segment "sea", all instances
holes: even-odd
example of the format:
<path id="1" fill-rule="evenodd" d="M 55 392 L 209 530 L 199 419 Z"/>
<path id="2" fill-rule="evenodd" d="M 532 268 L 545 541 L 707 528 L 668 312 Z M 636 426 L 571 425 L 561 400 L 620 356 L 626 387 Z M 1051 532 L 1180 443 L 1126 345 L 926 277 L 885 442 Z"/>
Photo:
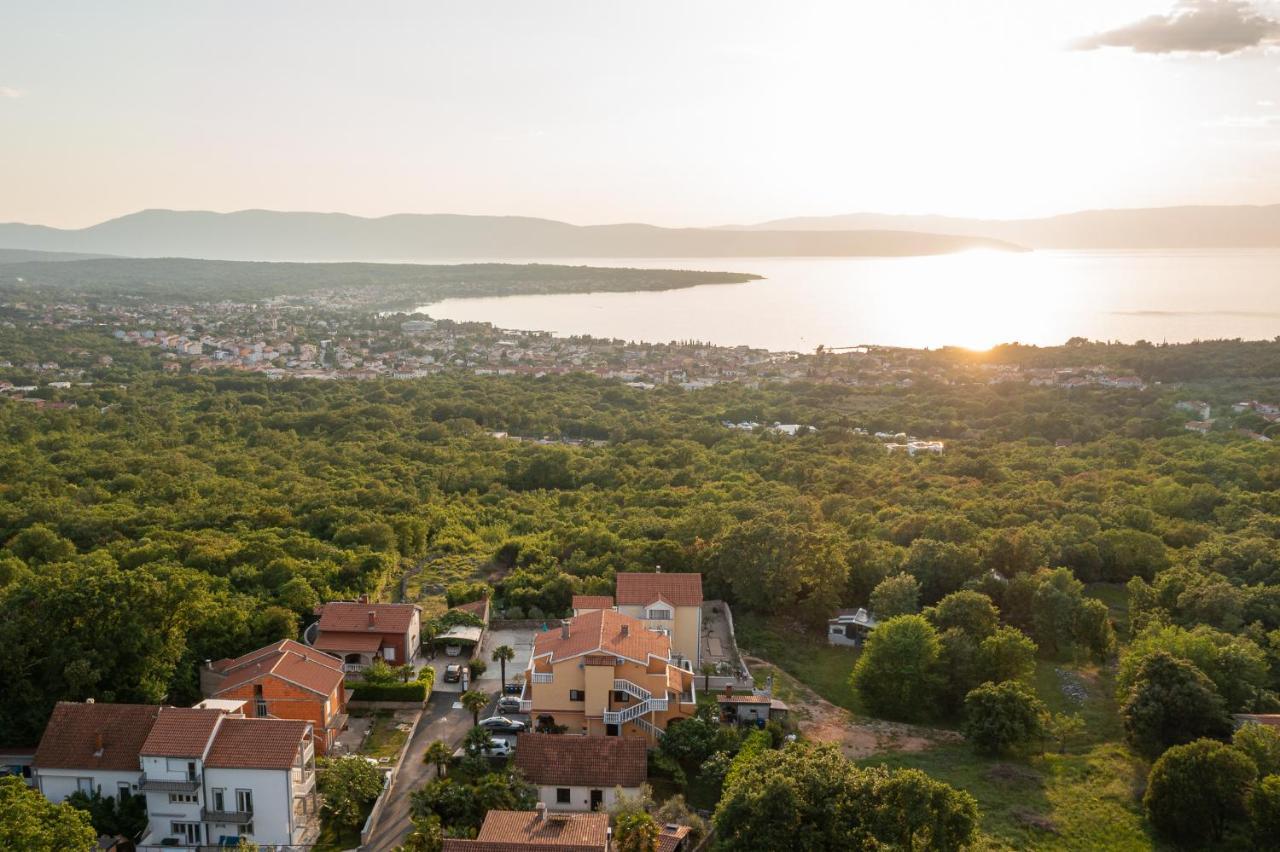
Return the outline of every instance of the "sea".
<path id="1" fill-rule="evenodd" d="M 798 352 L 872 345 L 930 348 L 950 346 L 984 349 L 1004 342 L 1054 346 L 1075 337 L 1107 341 L 1186 342 L 1211 339 L 1273 339 L 1280 335 L 1280 249 L 1241 250 L 968 252 L 941 256 L 901 258 L 608 258 L 503 260 L 609 267 L 718 270 L 757 273 L 763 280 L 660 291 L 456 298 L 422 306 L 417 310 L 434 318 L 488 322 L 500 327 L 648 342 L 690 341 Z"/>

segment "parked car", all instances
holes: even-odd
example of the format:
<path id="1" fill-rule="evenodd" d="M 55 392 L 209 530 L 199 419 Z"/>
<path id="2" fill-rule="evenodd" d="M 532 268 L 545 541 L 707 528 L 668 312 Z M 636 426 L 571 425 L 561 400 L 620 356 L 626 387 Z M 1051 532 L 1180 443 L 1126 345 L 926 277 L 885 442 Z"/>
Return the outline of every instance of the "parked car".
<path id="1" fill-rule="evenodd" d="M 460 682 L 462 674 L 462 668 L 460 664 L 451 664 L 446 667 L 443 680 L 446 682 Z"/>
<path id="2" fill-rule="evenodd" d="M 502 757 L 510 757 L 514 752 L 516 742 L 502 739 L 495 739 L 491 746 L 487 747 L 483 751 L 487 756 Z"/>
<path id="3" fill-rule="evenodd" d="M 494 716 L 479 720 L 479 726 L 493 731 L 510 732 L 514 733 L 523 731 L 527 728 L 526 723 L 501 716 Z"/>
<path id="4" fill-rule="evenodd" d="M 509 696 L 505 696 L 499 700 L 497 707 L 498 713 L 519 713 L 521 709 L 521 702 L 519 698 Z"/>

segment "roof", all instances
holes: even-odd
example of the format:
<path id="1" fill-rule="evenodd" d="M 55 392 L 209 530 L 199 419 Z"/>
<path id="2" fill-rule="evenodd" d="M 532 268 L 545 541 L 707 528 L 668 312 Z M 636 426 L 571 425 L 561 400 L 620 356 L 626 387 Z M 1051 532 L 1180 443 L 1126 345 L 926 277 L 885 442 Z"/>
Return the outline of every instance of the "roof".
<path id="1" fill-rule="evenodd" d="M 532 783 L 545 786 L 581 786 L 601 788 L 620 786 L 626 788 L 640 787 L 647 781 L 647 744 L 644 739 L 613 736 L 583 736 L 529 733 L 518 734 L 515 755 L 515 764 Z"/>
<path id="2" fill-rule="evenodd" d="M 619 605 L 646 605 L 660 598 L 676 606 L 700 606 L 703 601 L 701 573 L 646 573 L 624 572 L 616 575 L 616 600 Z"/>
<path id="3" fill-rule="evenodd" d="M 475 625 L 455 625 L 436 638 L 436 642 L 454 640 L 472 643 L 479 643 L 483 635 L 483 628 Z"/>
<path id="4" fill-rule="evenodd" d="M 1254 723 L 1271 727 L 1280 727 L 1280 714 L 1234 714 L 1233 716 L 1238 727 L 1248 723 Z"/>
<path id="5" fill-rule="evenodd" d="M 487 624 L 489 620 L 490 611 L 489 600 L 487 597 L 479 600 L 461 604 L 452 608 L 454 610 L 468 613 L 474 615 L 482 620 Z"/>
<path id="6" fill-rule="evenodd" d="M 670 659 L 670 642 L 667 636 L 648 630 L 644 621 L 609 610 L 595 610 L 562 622 L 569 627 L 569 637 L 565 638 L 562 630 L 555 629 L 535 634 L 533 657 L 550 654 L 554 663 L 591 652 L 601 651 L 643 662 L 651 655 L 666 659 Z"/>
<path id="7" fill-rule="evenodd" d="M 605 595 L 574 595 L 572 599 L 572 610 L 611 609 L 615 606 L 613 597 Z"/>
<path id="8" fill-rule="evenodd" d="M 318 627 L 321 632 L 404 633 L 411 628 L 414 616 L 420 613 L 420 607 L 413 604 L 366 603 L 345 601 L 334 601 L 323 605 Z M 371 625 L 370 612 L 373 616 Z"/>
<path id="9" fill-rule="evenodd" d="M 343 681 L 343 663 L 330 655 L 292 640 L 285 639 L 232 660 L 223 660 L 215 664 L 215 670 L 224 673 L 226 677 L 213 692 L 215 696 L 266 676 L 276 676 L 322 696 L 329 696 Z M 359 633 L 360 640 L 371 638 Z"/>
<path id="10" fill-rule="evenodd" d="M 742 693 L 730 695 L 722 693 L 716 696 L 716 701 L 721 704 L 770 704 L 772 699 L 768 696 Z"/>
<path id="11" fill-rule="evenodd" d="M 157 719 L 139 752 L 143 755 L 171 757 L 198 758 L 203 756 L 219 720 L 224 714 L 219 710 L 167 707 L 161 707 Z"/>
<path id="12" fill-rule="evenodd" d="M 222 721 L 205 761 L 207 767 L 255 769 L 288 769 L 293 766 L 300 745 L 310 724 L 305 721 L 268 718 L 241 718 L 229 717 Z"/>
<path id="13" fill-rule="evenodd" d="M 382 636 L 378 633 L 364 633 L 333 631 L 324 631 L 319 633 L 313 647 L 323 651 L 366 652 L 376 652 L 382 646 Z"/>
<path id="14" fill-rule="evenodd" d="M 667 824 L 662 827 L 658 840 L 658 852 L 674 852 L 678 846 L 690 833 L 692 829 L 688 826 L 672 824 Z"/>
<path id="15" fill-rule="evenodd" d="M 444 839 L 443 852 L 525 852 L 529 850 L 553 849 L 557 852 L 604 852 L 608 846 L 608 815 L 601 813 L 549 813 L 545 811 L 511 811 L 489 810 L 475 840 Z"/>
<path id="16" fill-rule="evenodd" d="M 844 609 L 838 610 L 832 618 L 828 620 L 828 624 L 847 624 L 852 623 L 867 626 L 873 628 L 877 626 L 877 620 L 864 608 L 858 608 L 856 609 Z"/>
<path id="17" fill-rule="evenodd" d="M 160 707 L 152 705 L 59 702 L 55 707 L 38 746 L 33 764 L 38 768 L 61 769 L 90 769 L 140 771 L 139 753 L 157 717 Z"/>

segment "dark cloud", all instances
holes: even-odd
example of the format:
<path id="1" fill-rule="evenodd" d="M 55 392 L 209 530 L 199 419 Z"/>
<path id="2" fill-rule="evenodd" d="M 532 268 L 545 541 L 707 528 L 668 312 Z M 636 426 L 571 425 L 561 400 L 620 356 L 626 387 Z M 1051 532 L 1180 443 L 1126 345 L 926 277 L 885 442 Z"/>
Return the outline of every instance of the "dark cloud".
<path id="1" fill-rule="evenodd" d="M 1280 38 L 1280 21 L 1269 18 L 1245 0 L 1181 0 L 1169 14 L 1151 16 L 1122 27 L 1083 38 L 1074 44 L 1077 49 L 1090 50 L 1105 47 L 1129 48 L 1138 53 L 1190 52 L 1228 54 L 1265 44 Z"/>

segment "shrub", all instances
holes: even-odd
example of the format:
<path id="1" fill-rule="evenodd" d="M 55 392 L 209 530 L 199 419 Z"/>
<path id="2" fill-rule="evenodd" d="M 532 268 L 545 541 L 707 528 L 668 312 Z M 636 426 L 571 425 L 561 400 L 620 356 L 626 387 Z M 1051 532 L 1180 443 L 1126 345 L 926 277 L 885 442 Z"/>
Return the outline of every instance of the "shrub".
<path id="1" fill-rule="evenodd" d="M 368 701 L 421 702 L 426 700 L 429 687 L 422 680 L 406 683 L 386 683 L 350 682 L 345 685 L 353 690 L 353 700 Z"/>
<path id="2" fill-rule="evenodd" d="M 1219 839 L 1230 820 L 1245 815 L 1246 796 L 1256 777 L 1256 768 L 1251 760 L 1239 750 L 1214 740 L 1201 739 L 1188 744 L 1171 747 L 1156 761 L 1151 770 L 1143 802 L 1153 826 L 1160 834 L 1183 845 L 1195 846 Z"/>
<path id="3" fill-rule="evenodd" d="M 481 676 L 487 669 L 487 663 L 482 659 L 476 658 L 469 661 L 468 665 L 472 681 Z"/>
<path id="4" fill-rule="evenodd" d="M 1025 745 L 1040 737 L 1043 731 L 1041 719 L 1046 713 L 1045 705 L 1022 682 L 1006 681 L 999 684 L 985 683 L 971 691 L 965 698 L 965 720 L 962 730 L 964 734 L 978 751 L 990 754 L 996 754 Z"/>
<path id="5" fill-rule="evenodd" d="M 870 636 L 852 674 L 852 685 L 859 691 L 870 710 L 877 715 L 908 720 L 918 719 L 930 713 L 941 686 L 939 664 L 941 645 L 936 630 L 922 615 L 903 615 L 881 623 Z"/>

